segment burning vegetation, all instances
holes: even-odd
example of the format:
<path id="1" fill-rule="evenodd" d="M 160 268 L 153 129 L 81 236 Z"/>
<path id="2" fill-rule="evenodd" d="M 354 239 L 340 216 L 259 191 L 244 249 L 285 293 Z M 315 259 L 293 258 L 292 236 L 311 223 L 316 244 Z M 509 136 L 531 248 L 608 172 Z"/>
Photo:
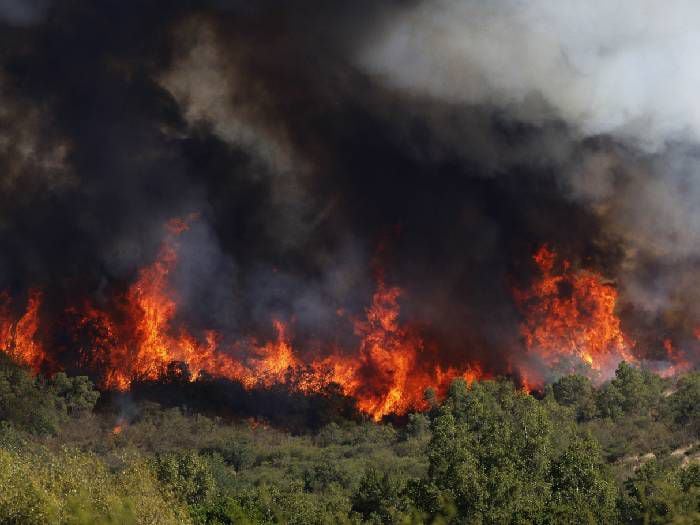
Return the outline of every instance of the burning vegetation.
<path id="1" fill-rule="evenodd" d="M 204 374 L 239 382 L 246 390 L 283 385 L 302 393 L 317 394 L 336 384 L 342 394 L 354 399 L 359 410 L 378 420 L 388 415 L 428 408 L 424 395 L 429 387 L 442 396 L 455 377 L 469 382 L 497 374 L 501 371 L 485 369 L 477 360 L 460 367 L 444 364 L 434 342 L 426 342 L 419 328 L 401 320 L 399 300 L 403 292 L 399 287 L 386 285 L 383 275 L 378 277 L 375 290 L 363 316 L 349 320 L 357 342 L 355 348 L 339 348 L 333 344 L 322 345 L 321 352 L 308 359 L 309 352 L 294 346 L 289 321 L 272 320 L 276 338 L 262 343 L 253 337 L 226 343 L 225 335 L 210 329 L 196 335 L 178 318 L 178 298 L 168 279 L 178 262 L 179 239 L 197 217 L 170 220 L 155 261 L 139 271 L 136 280 L 123 295 L 110 300 L 109 309 L 99 308 L 87 300 L 81 307 L 69 307 L 65 313 L 69 344 L 79 357 L 73 368 L 91 374 L 105 390 L 128 391 L 134 382 L 155 381 L 174 375 L 194 382 Z M 532 256 L 538 272 L 528 289 L 513 289 L 513 297 L 522 314 L 521 330 L 523 345 L 515 370 L 510 370 L 525 390 L 542 388 L 547 371 L 571 372 L 585 368 L 588 375 L 599 380 L 610 377 L 620 361 L 636 362 L 634 341 L 624 334 L 617 312 L 617 289 L 594 272 L 575 269 L 545 244 Z M 40 310 L 43 292 L 31 290 L 24 313 L 13 318 L 9 294 L 3 294 L 0 339 L 3 352 L 17 362 L 34 370 L 52 373 L 61 368 L 61 355 L 54 356 L 42 341 Z M 663 371 L 666 376 L 690 368 L 684 356 L 669 340 L 664 342 L 668 364 Z"/>
<path id="2" fill-rule="evenodd" d="M 166 237 L 154 262 L 138 272 L 138 277 L 123 296 L 114 300 L 114 313 L 99 309 L 88 302 L 81 308 L 70 308 L 67 317 L 73 344 L 78 345 L 79 360 L 76 367 L 95 376 L 105 390 L 127 391 L 134 381 L 158 380 L 169 374 L 187 374 L 188 379 L 195 380 L 203 373 L 239 382 L 247 389 L 286 384 L 302 392 L 320 392 L 330 384 L 337 384 L 343 394 L 356 399 L 358 408 L 378 420 L 389 414 L 404 414 L 410 409 L 425 409 L 424 392 L 430 387 L 443 393 L 454 378 L 462 377 L 470 381 L 482 375 L 477 363 L 460 370 L 441 367 L 436 354 L 426 347 L 417 330 L 400 322 L 399 287 L 387 287 L 381 279 L 363 318 L 352 321 L 358 345 L 354 350 L 330 348 L 323 357 L 308 361 L 293 346 L 288 334 L 288 323 L 273 319 L 276 338 L 263 344 L 253 338 L 221 346 L 222 334 L 207 329 L 199 339 L 183 325 L 176 324 L 177 300 L 169 285 L 168 276 L 177 263 L 178 237 L 189 228 L 186 221 L 176 219 L 167 224 Z M 54 371 L 54 366 L 43 350 L 38 330 L 41 293 L 35 290 L 30 296 L 26 311 L 13 323 L 9 308 L 9 297 L 5 295 L 6 306 L 2 320 L 2 349 L 11 358 L 38 371 L 42 370 Z"/>
<path id="3" fill-rule="evenodd" d="M 1 32 L 0 103 L 0 277 L 0 351 L 35 372 L 87 373 L 103 390 L 128 392 L 139 383 L 177 377 L 192 382 L 214 376 L 238 383 L 248 392 L 284 386 L 295 393 L 320 395 L 333 388 L 373 419 L 427 408 L 426 388 L 443 398 L 452 380 L 509 376 L 524 390 L 539 390 L 563 373 L 578 370 L 600 382 L 611 376 L 619 361 L 647 365 L 668 376 L 696 367 L 700 345 L 692 330 L 700 324 L 700 301 L 694 286 L 698 271 L 696 145 L 686 134 L 697 112 L 643 106 L 668 94 L 667 83 L 648 86 L 632 77 L 627 87 L 658 88 L 658 96 L 612 96 L 617 80 L 601 49 L 617 49 L 625 39 L 591 32 L 569 40 L 570 26 L 541 6 L 493 11 L 473 2 L 436 2 L 437 19 L 420 3 L 365 2 L 352 9 L 331 1 L 319 9 L 213 2 L 154 2 L 137 8 L 45 0 L 36 9 L 0 8 L 0 22 L 18 28 Z M 392 253 L 380 272 L 369 262 L 376 243 L 390 231 Z M 632 37 L 629 72 L 647 63 L 647 49 Z M 380 23 L 350 30 L 355 10 Z M 562 25 L 552 40 L 533 22 L 543 20 Z M 504 35 L 482 30 L 481 20 L 497 21 Z M 590 27 L 604 29 L 596 13 L 585 11 Z M 606 104 L 575 94 L 607 93 Z M 437 51 L 415 61 L 427 41 Z M 514 74 L 525 63 L 533 75 Z M 466 46 L 464 27 L 475 39 Z M 521 57 L 522 48 L 542 51 Z"/>
<path id="4" fill-rule="evenodd" d="M 11 301 L 9 295 L 5 293 L 0 296 L 1 305 L 0 310 L 0 344 L 3 352 L 19 363 L 30 368 L 36 372 L 40 370 L 47 357 L 43 350 L 37 333 L 39 326 L 39 311 L 42 296 L 40 291 L 32 290 L 29 295 L 25 311 L 18 319 L 14 320 L 11 311 Z"/>
<path id="5" fill-rule="evenodd" d="M 523 290 L 514 290 L 515 299 L 525 318 L 520 327 L 527 351 L 543 361 L 549 368 L 582 363 L 608 378 L 620 361 L 637 362 L 632 350 L 635 344 L 623 332 L 616 310 L 618 293 L 613 284 L 605 283 L 601 275 L 588 271 L 575 271 L 568 260 L 559 261 L 555 252 L 545 245 L 541 247 L 533 257 L 540 275 L 535 279 L 530 288 Z"/>

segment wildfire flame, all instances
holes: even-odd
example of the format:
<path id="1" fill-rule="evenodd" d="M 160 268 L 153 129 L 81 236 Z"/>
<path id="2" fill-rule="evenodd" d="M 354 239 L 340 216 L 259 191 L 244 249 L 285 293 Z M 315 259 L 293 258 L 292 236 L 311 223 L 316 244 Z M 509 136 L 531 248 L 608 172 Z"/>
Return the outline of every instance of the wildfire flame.
<path id="1" fill-rule="evenodd" d="M 36 372 L 40 370 L 42 363 L 47 359 L 41 344 L 36 338 L 39 325 L 39 310 L 42 298 L 41 292 L 37 290 L 31 290 L 29 296 L 25 312 L 16 322 L 12 322 L 12 316 L 10 312 L 10 298 L 6 293 L 0 296 L 0 349 L 15 361 L 32 369 Z"/>
<path id="2" fill-rule="evenodd" d="M 389 414 L 402 414 L 412 409 L 428 408 L 423 393 L 430 387 L 443 395 L 452 380 L 458 376 L 470 382 L 490 375 L 476 362 L 445 366 L 435 343 L 426 342 L 417 327 L 401 321 L 400 300 L 404 291 L 388 284 L 381 273 L 370 304 L 357 319 L 343 309 L 338 311 L 339 318 L 351 320 L 357 346 L 346 350 L 327 344 L 311 358 L 293 344 L 293 324 L 278 319 L 272 321 L 276 336 L 262 344 L 252 337 L 225 344 L 221 334 L 211 330 L 195 335 L 185 326 L 177 323 L 178 299 L 169 282 L 178 261 L 179 239 L 196 216 L 168 221 L 166 235 L 154 262 L 138 271 L 137 279 L 122 295 L 114 298 L 104 309 L 88 302 L 64 311 L 73 335 L 68 347 L 78 355 L 76 366 L 97 378 L 105 389 L 125 391 L 136 381 L 178 377 L 182 380 L 196 380 L 204 373 L 237 381 L 246 389 L 270 387 L 279 383 L 302 392 L 323 394 L 329 385 L 336 384 L 342 393 L 355 399 L 359 410 L 378 420 Z M 524 318 L 520 326 L 527 353 L 553 368 L 574 357 L 599 374 L 609 374 L 620 360 L 637 361 L 631 351 L 635 344 L 624 334 L 616 311 L 617 289 L 593 271 L 574 270 L 568 260 L 559 261 L 555 252 L 543 245 L 532 258 L 540 273 L 528 289 L 512 291 Z M 40 340 L 41 291 L 31 289 L 24 314 L 14 318 L 8 293 L 0 294 L 0 351 L 36 372 L 49 370 L 52 363 Z M 668 338 L 663 344 L 670 365 L 664 376 L 691 368 L 689 363 Z M 514 369 L 525 392 L 542 385 L 542 378 L 524 360 Z M 113 432 L 119 433 L 123 426 L 118 423 Z M 513 362 L 507 368 L 513 373 Z"/>
<path id="3" fill-rule="evenodd" d="M 698 353 L 698 347 L 697 343 L 693 344 L 687 341 L 682 351 L 670 338 L 665 338 L 662 344 L 665 355 L 665 367 L 660 369 L 658 372 L 662 377 L 670 377 L 690 371 L 694 368 L 697 361 Z M 694 335 L 696 339 L 700 339 L 700 329 L 694 329 Z"/>
<path id="4" fill-rule="evenodd" d="M 430 357 L 430 353 L 420 336 L 412 329 L 399 323 L 400 308 L 398 300 L 402 292 L 399 287 L 388 287 L 380 279 L 370 307 L 366 309 L 366 319 L 355 321 L 355 332 L 361 340 L 357 361 L 353 364 L 337 363 L 334 377 L 344 388 L 345 393 L 358 399 L 358 406 L 363 411 L 371 414 L 378 420 L 389 413 L 404 413 L 411 408 L 425 408 L 423 393 L 429 387 L 434 387 L 442 392 L 455 377 L 464 377 L 469 383 L 482 374 L 477 365 L 458 372 L 453 367 L 443 371 L 438 363 L 427 367 L 421 366 L 421 358 Z M 371 370 L 370 374 L 362 374 L 363 370 Z M 366 381 L 367 377 L 373 378 L 371 382 Z M 346 379 L 349 374 L 351 379 Z"/>
<path id="5" fill-rule="evenodd" d="M 524 318 L 521 324 L 521 332 L 529 354 L 537 356 L 549 366 L 555 366 L 572 357 L 578 358 L 593 370 L 608 375 L 620 361 L 636 362 L 631 350 L 634 344 L 622 331 L 620 319 L 615 312 L 618 294 L 614 286 L 606 283 L 600 275 L 590 271 L 575 271 L 566 259 L 557 265 L 557 253 L 543 245 L 532 257 L 541 274 L 527 290 L 514 290 L 514 296 Z"/>
<path id="6" fill-rule="evenodd" d="M 173 325 L 177 310 L 177 297 L 169 287 L 169 277 L 178 262 L 178 236 L 187 231 L 193 218 L 169 220 L 166 235 L 155 261 L 138 272 L 138 277 L 109 313 L 87 303 L 80 308 L 70 308 L 67 312 L 76 333 L 75 342 L 80 356 L 78 365 L 99 374 L 103 388 L 123 391 L 128 390 L 134 381 L 157 380 L 170 374 L 188 374 L 187 379 L 195 381 L 203 372 L 240 382 L 245 388 L 266 387 L 282 383 L 304 392 L 320 392 L 331 383 L 338 384 L 342 393 L 356 399 L 358 408 L 378 420 L 390 413 L 402 414 L 413 408 L 426 408 L 423 393 L 430 386 L 442 393 L 456 376 L 471 381 L 483 375 L 478 364 L 471 364 L 459 370 L 453 367 L 441 368 L 434 351 L 428 349 L 416 330 L 401 323 L 399 301 L 402 291 L 380 279 L 365 317 L 354 320 L 354 332 L 359 341 L 354 353 L 335 348 L 327 349 L 324 357 L 305 362 L 292 344 L 288 324 L 280 320 L 273 320 L 276 338 L 261 345 L 252 339 L 237 342 L 226 348 L 220 346 L 221 335 L 213 331 L 205 332 L 201 341 L 185 327 Z M 0 343 L 3 351 L 18 361 L 38 371 L 46 358 L 36 337 L 41 293 L 32 292 L 25 314 L 14 324 L 7 309 L 0 318 Z"/>

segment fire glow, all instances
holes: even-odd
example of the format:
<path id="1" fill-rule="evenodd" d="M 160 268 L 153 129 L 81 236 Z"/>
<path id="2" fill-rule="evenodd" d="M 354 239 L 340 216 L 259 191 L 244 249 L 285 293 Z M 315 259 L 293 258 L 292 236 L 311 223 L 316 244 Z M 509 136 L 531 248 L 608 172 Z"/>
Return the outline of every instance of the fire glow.
<path id="1" fill-rule="evenodd" d="M 36 372 L 40 370 L 42 363 L 46 360 L 46 356 L 37 338 L 37 333 L 39 326 L 38 312 L 43 294 L 36 290 L 31 290 L 29 296 L 25 312 L 16 322 L 12 322 L 12 316 L 10 312 L 11 301 L 8 294 L 0 294 L 0 349 L 14 360 L 30 368 Z"/>
<path id="2" fill-rule="evenodd" d="M 222 334 L 210 330 L 197 337 L 186 327 L 175 322 L 178 306 L 175 294 L 170 289 L 169 278 L 178 261 L 178 237 L 189 228 L 189 220 L 174 219 L 168 223 L 166 234 L 155 261 L 139 271 L 137 279 L 108 312 L 89 302 L 65 312 L 76 338 L 72 343 L 79 355 L 78 368 L 91 372 L 105 389 L 127 391 L 135 381 L 158 380 L 170 373 L 187 373 L 192 381 L 205 373 L 239 382 L 247 389 L 286 384 L 299 391 L 318 394 L 331 384 L 338 384 L 342 393 L 355 399 L 359 410 L 378 420 L 391 413 L 402 414 L 412 409 L 425 409 L 424 391 L 430 387 L 442 394 L 454 378 L 461 377 L 469 382 L 492 375 L 477 362 L 469 361 L 461 367 L 443 365 L 434 346 L 426 342 L 417 328 L 401 321 L 399 300 L 403 292 L 399 287 L 388 285 L 383 277 L 378 277 L 371 303 L 359 318 L 351 319 L 358 346 L 351 351 L 327 345 L 319 357 L 306 361 L 292 342 L 290 323 L 277 319 L 272 321 L 276 337 L 262 344 L 253 338 L 224 344 Z M 564 358 L 577 358 L 598 372 L 607 372 L 623 359 L 634 363 L 633 342 L 624 334 L 616 312 L 617 290 L 593 272 L 573 271 L 568 261 L 558 262 L 555 252 L 544 246 L 533 257 L 540 274 L 527 290 L 514 290 L 514 298 L 523 315 L 521 331 L 526 351 L 519 372 L 522 387 L 527 390 L 541 386 L 543 380 L 526 365 L 528 356 L 535 356 L 549 366 L 555 366 Z M 50 359 L 39 341 L 41 292 L 31 290 L 25 312 L 13 322 L 9 295 L 4 294 L 0 303 L 0 349 L 15 360 L 37 371 L 51 370 Z M 670 360 L 680 354 L 668 351 Z"/>
<path id="3" fill-rule="evenodd" d="M 412 408 L 425 408 L 423 393 L 429 386 L 443 391 L 457 375 L 471 380 L 482 375 L 478 366 L 468 366 L 464 370 L 444 369 L 425 357 L 429 353 L 417 332 L 399 322 L 399 287 L 388 287 L 380 280 L 364 319 L 354 320 L 354 332 L 359 340 L 357 351 L 351 353 L 332 349 L 322 358 L 304 363 L 288 337 L 288 324 L 280 320 L 273 321 L 277 338 L 261 345 L 252 339 L 235 343 L 232 348 L 222 348 L 219 343 L 222 335 L 208 330 L 201 341 L 183 326 L 175 326 L 173 321 L 177 312 L 177 304 L 169 287 L 168 278 L 177 263 L 177 238 L 189 227 L 185 220 L 173 220 L 168 223 L 166 237 L 154 262 L 140 271 L 138 277 L 118 303 L 120 311 L 113 316 L 89 303 L 68 312 L 78 333 L 88 334 L 87 345 L 78 344 L 82 369 L 98 371 L 103 389 L 127 391 L 134 381 L 157 380 L 165 375 L 174 363 L 184 363 L 194 381 L 203 373 L 238 381 L 246 388 L 265 387 L 281 383 L 293 383 L 294 387 L 304 392 L 318 392 L 331 383 L 337 383 L 344 394 L 355 398 L 359 409 L 377 420 L 390 413 L 404 413 Z M 47 359 L 37 340 L 41 295 L 37 292 L 31 295 L 26 312 L 16 323 L 11 323 L 9 310 L 5 310 L 0 327 L 2 350 L 17 361 L 39 371 Z M 246 358 L 237 359 L 243 347 Z"/>
<path id="4" fill-rule="evenodd" d="M 568 261 L 558 261 L 556 253 L 546 246 L 542 246 L 533 257 L 540 275 L 527 290 L 514 290 L 514 297 L 524 316 L 521 326 L 521 332 L 528 352 L 535 354 L 549 366 L 555 366 L 564 359 L 577 358 L 595 371 L 612 371 L 621 360 L 636 362 L 631 350 L 635 344 L 622 332 L 621 322 L 616 313 L 617 291 L 611 284 L 606 284 L 599 274 L 587 271 L 574 271 Z"/>

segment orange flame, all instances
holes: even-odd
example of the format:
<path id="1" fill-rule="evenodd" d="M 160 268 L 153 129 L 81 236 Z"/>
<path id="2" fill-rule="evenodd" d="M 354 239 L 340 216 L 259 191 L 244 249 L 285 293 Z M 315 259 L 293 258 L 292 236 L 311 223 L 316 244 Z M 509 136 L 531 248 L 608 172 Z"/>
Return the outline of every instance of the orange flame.
<path id="1" fill-rule="evenodd" d="M 426 409 L 427 404 L 423 397 L 425 390 L 430 387 L 437 389 L 439 393 L 444 393 L 452 380 L 461 376 L 470 383 L 483 375 L 479 365 L 468 365 L 462 370 L 450 366 L 444 370 L 436 360 L 435 352 L 429 350 L 415 330 L 399 322 L 400 309 L 398 300 L 402 292 L 398 287 L 387 287 L 380 278 L 371 306 L 366 309 L 366 318 L 355 321 L 355 332 L 360 338 L 359 351 L 351 356 L 336 354 L 327 358 L 321 363 L 331 368 L 331 379 L 342 387 L 344 393 L 356 399 L 360 410 L 371 415 L 377 421 L 391 413 L 402 414 L 412 409 Z"/>
<path id="2" fill-rule="evenodd" d="M 574 271 L 567 260 L 557 267 L 557 253 L 543 245 L 532 258 L 542 274 L 527 290 L 515 290 L 514 295 L 524 317 L 520 329 L 529 353 L 537 356 L 550 366 L 558 365 L 563 358 L 576 357 L 596 371 L 609 374 L 620 360 L 637 361 L 630 351 L 633 346 L 632 342 L 622 331 L 620 320 L 616 313 L 617 291 L 612 285 L 605 283 L 600 275 L 589 271 Z"/>
<path id="3" fill-rule="evenodd" d="M 77 366 L 98 376 L 104 388 L 125 391 L 136 381 L 162 379 L 195 380 L 205 373 L 239 382 L 247 389 L 283 384 L 296 391 L 322 394 L 333 389 L 355 399 L 359 409 L 377 421 L 390 414 L 403 414 L 412 409 L 427 409 L 424 393 L 431 386 L 442 396 L 454 378 L 461 377 L 469 383 L 488 375 L 477 362 L 445 365 L 435 344 L 425 340 L 417 326 L 402 321 L 400 309 L 401 288 L 389 285 L 381 274 L 369 305 L 358 319 L 344 309 L 337 309 L 338 320 L 351 322 L 357 345 L 347 350 L 324 344 L 312 351 L 294 347 L 293 324 L 274 319 L 275 338 L 263 342 L 250 338 L 224 345 L 222 335 L 212 330 L 196 334 L 177 322 L 178 298 L 169 281 L 178 261 L 178 240 L 196 218 L 195 214 L 183 219 L 173 219 L 166 224 L 166 235 L 154 262 L 140 270 L 135 281 L 124 293 L 113 299 L 105 310 L 88 303 L 65 310 L 72 338 L 66 350 L 78 352 Z M 557 253 L 543 245 L 532 258 L 541 273 L 528 289 L 513 292 L 523 318 L 520 328 L 528 353 L 550 366 L 562 366 L 571 356 L 601 375 L 610 374 L 620 360 L 637 361 L 631 351 L 635 344 L 625 335 L 616 312 L 617 290 L 595 272 L 574 270 L 568 261 L 558 261 Z M 12 315 L 9 294 L 0 294 L 0 351 L 36 372 L 50 370 L 51 364 L 40 340 L 41 291 L 31 289 L 25 311 L 18 317 Z M 542 379 L 530 361 L 522 360 L 515 369 L 525 393 L 542 385 Z M 663 343 L 670 365 L 664 376 L 689 369 L 692 363 L 667 340 Z M 123 427 L 119 421 L 113 432 L 119 433 Z M 513 373 L 515 363 L 508 363 L 506 368 Z M 327 389 L 332 383 L 340 388 Z"/>
<path id="4" fill-rule="evenodd" d="M 0 350 L 10 356 L 13 360 L 38 372 L 46 358 L 42 346 L 36 337 L 39 326 L 39 310 L 42 298 L 41 292 L 37 290 L 31 290 L 29 296 L 25 312 L 16 322 L 12 321 L 9 305 L 9 298 L 8 294 L 2 294 L 2 306 L 0 310 Z"/>
<path id="5" fill-rule="evenodd" d="M 262 345 L 251 339 L 237 342 L 226 348 L 221 348 L 221 335 L 213 331 L 206 331 L 201 338 L 195 337 L 185 326 L 174 326 L 178 299 L 169 286 L 169 278 L 178 261 L 178 239 L 197 216 L 167 222 L 165 239 L 154 262 L 140 270 L 137 279 L 114 305 L 114 314 L 109 314 L 89 303 L 66 310 L 73 329 L 83 335 L 76 335 L 73 345 L 78 352 L 80 366 L 99 374 L 104 388 L 124 391 L 129 389 L 133 382 L 178 376 L 182 379 L 195 380 L 205 371 L 212 375 L 239 381 L 246 389 L 283 384 L 300 391 L 321 393 L 332 383 L 338 384 L 342 393 L 356 399 L 358 408 L 378 420 L 391 413 L 402 414 L 413 408 L 427 408 L 422 394 L 430 386 L 443 393 L 453 378 L 462 377 L 470 382 L 482 376 L 481 368 L 474 363 L 461 367 L 441 367 L 436 350 L 427 346 L 415 329 L 400 322 L 399 298 L 403 292 L 397 287 L 387 286 L 381 278 L 363 319 L 354 320 L 354 332 L 358 339 L 358 348 L 352 353 L 335 348 L 325 351 L 325 357 L 307 362 L 293 346 L 289 334 L 289 326 L 280 320 L 272 321 L 277 338 Z M 24 315 L 14 324 L 4 310 L 0 311 L 0 349 L 18 361 L 38 370 L 46 358 L 36 338 L 41 293 L 32 292 Z M 121 432 L 122 425 L 116 425 L 114 433 Z"/>
<path id="6" fill-rule="evenodd" d="M 138 280 L 127 291 L 125 299 L 126 326 L 118 327 L 103 313 L 97 312 L 108 333 L 119 332 L 121 342 L 113 346 L 108 357 L 109 364 L 104 383 L 107 388 L 127 390 L 133 380 L 155 380 L 165 375 L 172 362 L 184 362 L 195 380 L 205 369 L 228 376 L 237 376 L 240 366 L 225 354 L 216 354 L 217 333 L 206 332 L 204 344 L 200 342 L 184 328 L 175 331 L 171 325 L 177 310 L 177 304 L 169 289 L 168 277 L 177 262 L 177 237 L 190 227 L 187 221 L 172 219 L 167 225 L 168 234 L 154 263 L 140 271 Z"/>
<path id="7" fill-rule="evenodd" d="M 666 354 L 666 361 L 668 362 L 668 366 L 657 373 L 663 377 L 671 377 L 683 372 L 687 372 L 693 368 L 693 363 L 684 355 L 680 351 L 674 344 L 672 340 L 667 338 L 663 340 L 663 347 Z"/>
<path id="8" fill-rule="evenodd" d="M 474 364 L 462 370 L 451 368 L 443 371 L 438 364 L 432 364 L 423 342 L 415 332 L 399 323 L 399 297 L 402 291 L 397 287 L 387 287 L 381 279 L 364 319 L 355 321 L 354 332 L 360 339 L 358 351 L 351 354 L 335 350 L 325 357 L 307 363 L 302 360 L 290 341 L 287 324 L 279 320 L 272 322 L 278 337 L 260 346 L 255 341 L 239 342 L 227 351 L 218 347 L 218 333 L 207 332 L 203 344 L 181 326 L 173 337 L 172 320 L 176 314 L 177 304 L 168 288 L 168 276 L 177 261 L 176 237 L 186 230 L 186 225 L 179 221 L 171 221 L 168 226 L 169 233 L 154 263 L 140 272 L 139 278 L 126 294 L 127 318 L 131 320 L 132 344 L 114 345 L 110 353 L 110 364 L 105 376 L 105 387 L 126 390 L 133 380 L 156 379 L 162 376 L 171 362 L 184 362 L 195 380 L 204 370 L 211 374 L 239 381 L 246 388 L 286 383 L 304 392 L 320 392 L 331 383 L 337 383 L 344 394 L 356 398 L 359 409 L 377 420 L 390 413 L 404 413 L 412 408 L 424 408 L 423 392 L 430 386 L 444 392 L 453 378 L 463 377 L 470 381 L 481 376 L 481 369 Z M 106 334 L 115 332 L 106 318 Z M 234 353 L 240 354 L 242 349 L 246 357 L 239 360 L 233 357 Z"/>

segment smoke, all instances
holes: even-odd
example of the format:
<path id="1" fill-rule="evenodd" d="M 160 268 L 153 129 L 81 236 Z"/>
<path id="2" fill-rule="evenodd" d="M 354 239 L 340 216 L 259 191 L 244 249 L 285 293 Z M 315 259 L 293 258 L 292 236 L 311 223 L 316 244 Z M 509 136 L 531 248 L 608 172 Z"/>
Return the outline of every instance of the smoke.
<path id="1" fill-rule="evenodd" d="M 0 21 L 3 21 L 13 26 L 26 26 L 35 24 L 43 19 L 50 5 L 50 0 L 0 0 Z"/>
<path id="2" fill-rule="evenodd" d="M 387 31 L 374 37 L 360 50 L 359 59 L 366 68 L 399 88 L 426 92 L 436 97 L 462 102 L 504 106 L 525 106 L 523 115 L 533 120 L 562 119 L 576 127 L 582 135 L 612 134 L 648 151 L 659 151 L 670 141 L 697 141 L 700 130 L 700 105 L 696 95 L 700 82 L 694 58 L 700 48 L 700 37 L 693 28 L 700 9 L 694 1 L 678 0 L 662 4 L 652 1 L 549 2 L 536 0 L 503 0 L 488 3 L 466 0 L 437 0 L 425 2 L 398 14 Z"/>
<path id="3" fill-rule="evenodd" d="M 351 319 L 363 316 L 380 272 L 388 284 L 402 287 L 402 318 L 415 324 L 440 350 L 445 366 L 478 360 L 494 372 L 508 372 L 510 357 L 523 350 L 511 289 L 532 279 L 531 253 L 545 241 L 578 266 L 597 270 L 616 282 L 622 293 L 626 328 L 688 335 L 699 312 L 692 287 L 698 259 L 697 162 L 700 115 L 694 59 L 700 40 L 692 26 L 700 8 L 691 2 L 609 2 L 471 1 L 351 2 L 308 0 L 291 3 L 222 1 L 145 1 L 136 7 L 112 2 L 1 3 L 0 20 L 14 28 L 0 34 L 0 196 L 0 287 L 21 294 L 34 285 L 45 289 L 56 312 L 86 296 L 98 303 L 123 290 L 156 255 L 167 219 L 200 213 L 180 239 L 180 263 L 171 279 L 179 299 L 178 315 L 196 329 L 213 328 L 232 336 L 270 334 L 272 318 L 289 320 L 298 341 L 352 341 Z"/>
<path id="4" fill-rule="evenodd" d="M 555 170 L 564 195 L 576 200 L 600 218 L 603 236 L 594 242 L 619 246 L 624 254 L 623 272 L 606 272 L 617 279 L 626 299 L 640 310 L 664 317 L 680 303 L 689 308 L 688 315 L 698 319 L 696 287 L 683 285 L 697 272 L 699 252 L 697 195 L 700 191 L 698 153 L 700 134 L 700 77 L 694 60 L 700 50 L 700 37 L 693 28 L 700 11 L 696 2 L 680 0 L 661 4 L 651 1 L 578 2 L 514 1 L 483 2 L 464 0 L 437 0 L 399 9 L 389 23 L 360 46 L 355 58 L 362 68 L 389 87 L 407 95 L 424 96 L 457 106 L 495 107 L 520 122 L 544 130 L 553 122 L 563 122 L 569 132 L 555 140 L 530 144 L 530 158 L 513 156 L 514 148 L 498 151 L 504 156 L 493 164 L 490 174 L 511 170 L 513 161 L 532 163 L 533 158 Z"/>

